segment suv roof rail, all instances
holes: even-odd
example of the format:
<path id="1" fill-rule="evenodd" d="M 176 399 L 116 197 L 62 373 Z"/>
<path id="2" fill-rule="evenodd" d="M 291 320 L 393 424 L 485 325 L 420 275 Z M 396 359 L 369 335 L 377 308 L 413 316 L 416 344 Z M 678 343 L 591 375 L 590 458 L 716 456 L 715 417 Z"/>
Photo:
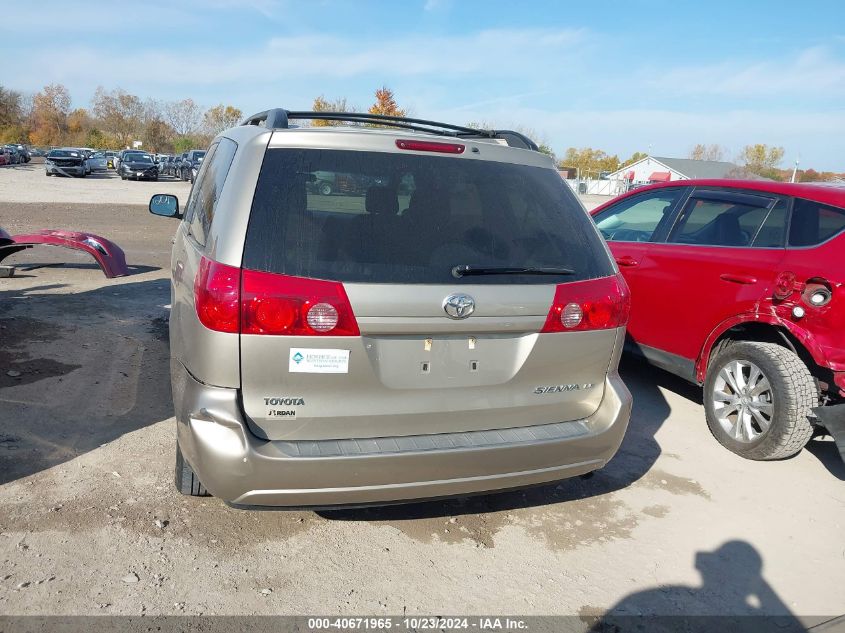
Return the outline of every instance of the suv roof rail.
<path id="1" fill-rule="evenodd" d="M 290 120 L 310 120 L 315 119 L 356 123 L 368 123 L 460 138 L 486 138 L 503 140 L 510 146 L 539 151 L 537 144 L 525 135 L 511 130 L 486 130 L 421 119 L 388 115 L 366 113 L 299 111 L 290 111 L 280 108 L 275 108 L 252 115 L 243 121 L 242 125 L 252 125 L 265 127 L 271 129 L 288 129 Z"/>

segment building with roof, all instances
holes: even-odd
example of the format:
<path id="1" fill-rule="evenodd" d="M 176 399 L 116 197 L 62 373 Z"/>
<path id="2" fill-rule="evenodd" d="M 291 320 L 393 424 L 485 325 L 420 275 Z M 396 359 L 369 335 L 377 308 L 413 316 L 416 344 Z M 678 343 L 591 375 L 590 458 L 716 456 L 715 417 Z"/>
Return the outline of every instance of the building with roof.
<path id="1" fill-rule="evenodd" d="M 743 168 L 731 162 L 672 158 L 666 157 L 648 156 L 610 174 L 609 179 L 626 181 L 630 184 L 642 184 L 654 182 L 666 182 L 680 180 L 705 178 L 709 179 L 751 177 Z"/>

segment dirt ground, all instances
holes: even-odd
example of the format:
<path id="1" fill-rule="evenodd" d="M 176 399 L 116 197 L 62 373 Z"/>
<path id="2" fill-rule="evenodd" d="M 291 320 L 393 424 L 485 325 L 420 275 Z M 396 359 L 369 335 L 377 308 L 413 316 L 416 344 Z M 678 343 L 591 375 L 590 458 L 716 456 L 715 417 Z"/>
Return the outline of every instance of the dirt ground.
<path id="1" fill-rule="evenodd" d="M 615 460 L 592 477 L 519 492 L 379 509 L 325 512 L 256 512 L 232 509 L 215 499 L 182 498 L 172 486 L 175 431 L 170 399 L 167 338 L 169 249 L 176 223 L 146 213 L 149 194 L 170 191 L 184 199 L 189 187 L 182 183 L 124 183 L 110 175 L 82 180 L 45 178 L 39 165 L 28 169 L 0 169 L 0 225 L 12 233 L 37 228 L 87 229 L 123 245 L 133 274 L 109 281 L 87 257 L 59 249 L 37 248 L 6 260 L 19 266 L 13 279 L 0 279 L 0 614 L 401 614 L 405 613 L 566 614 L 585 617 L 613 609 L 630 613 L 687 614 L 754 613 L 835 616 L 845 612 L 845 469 L 831 441 L 816 440 L 794 459 L 770 463 L 747 462 L 719 447 L 705 427 L 698 388 L 628 359 L 622 371 L 636 401 L 628 434 Z"/>

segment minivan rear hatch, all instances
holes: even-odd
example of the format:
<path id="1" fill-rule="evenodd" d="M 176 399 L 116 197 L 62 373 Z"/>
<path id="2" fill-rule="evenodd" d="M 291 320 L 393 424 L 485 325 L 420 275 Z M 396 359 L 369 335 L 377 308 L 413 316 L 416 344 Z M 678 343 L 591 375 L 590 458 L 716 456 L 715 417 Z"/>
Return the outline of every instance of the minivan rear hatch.
<path id="1" fill-rule="evenodd" d="M 267 318 L 268 328 L 254 324 L 241 332 L 241 401 L 254 433 L 270 439 L 326 439 L 389 437 L 509 428 L 579 420 L 593 413 L 601 401 L 605 376 L 617 336 L 615 324 L 543 333 L 559 288 L 586 289 L 592 280 L 614 276 L 614 266 L 590 219 L 554 169 L 480 158 L 477 152 L 443 153 L 403 152 L 398 140 L 396 151 L 363 151 L 292 148 L 268 148 L 257 184 L 243 254 L 242 300 L 253 301 L 255 319 Z M 295 302 L 288 330 L 285 309 L 263 300 L 281 293 Z"/>

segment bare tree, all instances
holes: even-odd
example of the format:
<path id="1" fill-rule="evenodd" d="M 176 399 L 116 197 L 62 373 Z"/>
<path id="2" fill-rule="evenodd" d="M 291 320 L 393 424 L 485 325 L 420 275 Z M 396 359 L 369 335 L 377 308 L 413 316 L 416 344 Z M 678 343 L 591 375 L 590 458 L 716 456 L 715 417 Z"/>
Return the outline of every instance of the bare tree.
<path id="1" fill-rule="evenodd" d="M 697 144 L 689 151 L 689 158 L 695 160 L 724 161 L 725 152 L 724 148 L 718 144 L 712 144 L 708 145 L 704 144 Z"/>
<path id="2" fill-rule="evenodd" d="M 126 146 L 142 134 L 144 122 L 144 106 L 139 97 L 128 93 L 120 88 L 108 92 L 102 87 L 98 87 L 92 100 L 92 110 L 105 131 L 115 137 L 121 145 Z"/>
<path id="3" fill-rule="evenodd" d="M 183 100 L 167 103 L 164 107 L 164 118 L 178 135 L 183 136 L 188 136 L 196 132 L 202 118 L 202 111 L 199 105 L 191 99 L 189 98 Z"/>

